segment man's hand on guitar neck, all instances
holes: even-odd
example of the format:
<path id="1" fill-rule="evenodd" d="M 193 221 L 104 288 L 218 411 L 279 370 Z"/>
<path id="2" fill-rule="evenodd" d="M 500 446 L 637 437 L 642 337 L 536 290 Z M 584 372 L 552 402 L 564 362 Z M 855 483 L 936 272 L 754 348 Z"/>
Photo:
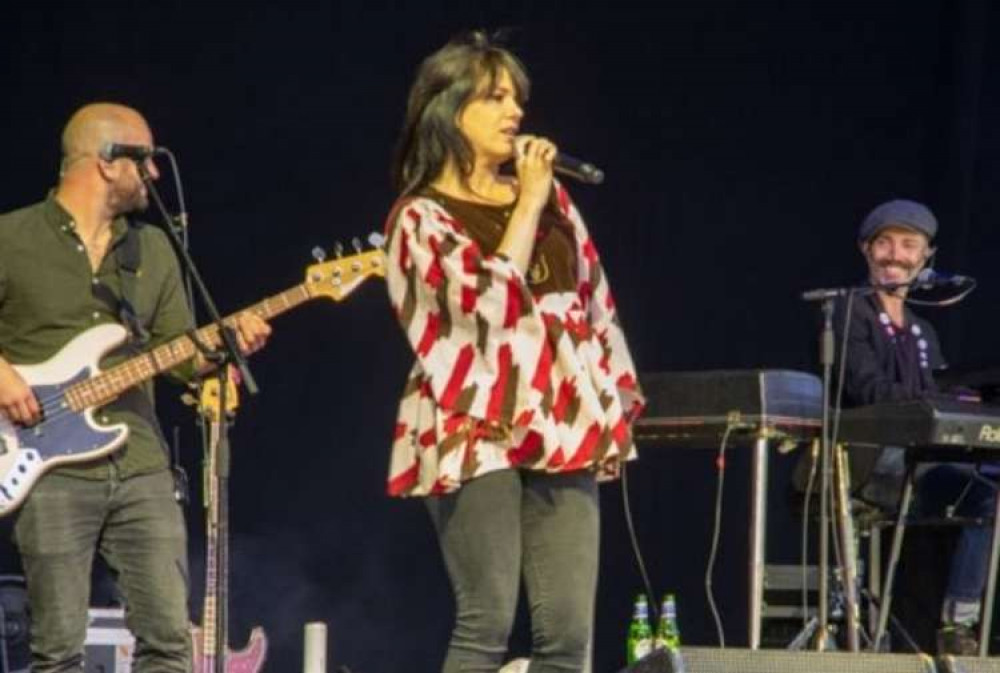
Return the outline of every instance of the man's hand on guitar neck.
<path id="1" fill-rule="evenodd" d="M 27 384 L 21 375 L 4 359 L 0 357 L 0 412 L 12 422 L 24 425 L 31 425 L 40 420 L 41 412 L 38 402 L 32 390 Z"/>
<path id="2" fill-rule="evenodd" d="M 251 355 L 264 347 L 272 331 L 270 325 L 258 316 L 250 312 L 243 312 L 236 316 L 235 321 L 237 344 L 243 355 Z M 214 369 L 214 365 L 206 361 L 200 353 L 196 357 L 196 367 L 199 374 L 204 374 Z"/>

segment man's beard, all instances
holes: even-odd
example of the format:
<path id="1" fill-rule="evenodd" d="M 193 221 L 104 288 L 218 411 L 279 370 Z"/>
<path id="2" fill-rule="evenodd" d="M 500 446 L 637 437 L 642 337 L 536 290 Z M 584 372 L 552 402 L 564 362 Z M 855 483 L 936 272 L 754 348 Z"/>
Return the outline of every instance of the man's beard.
<path id="1" fill-rule="evenodd" d="M 140 184 L 131 189 L 114 190 L 111 195 L 111 203 L 112 211 L 118 215 L 145 211 L 149 203 L 148 197 Z"/>

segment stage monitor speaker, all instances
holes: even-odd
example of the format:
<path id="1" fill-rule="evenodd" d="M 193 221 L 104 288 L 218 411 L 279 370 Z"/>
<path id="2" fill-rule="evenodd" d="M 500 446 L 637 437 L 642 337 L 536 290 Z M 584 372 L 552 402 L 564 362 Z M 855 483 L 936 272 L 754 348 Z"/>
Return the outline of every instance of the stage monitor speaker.
<path id="1" fill-rule="evenodd" d="M 135 641 L 125 625 L 123 608 L 90 608 L 88 612 L 88 625 L 86 633 L 84 663 L 84 673 L 128 673 L 131 669 L 131 663 Z"/>
<path id="2" fill-rule="evenodd" d="M 955 656 L 946 655 L 939 657 L 939 673 L 1000 673 L 1000 658 L 959 657 Z"/>
<path id="3" fill-rule="evenodd" d="M 731 648 L 695 648 L 681 648 L 679 655 L 668 656 L 664 651 L 658 650 L 618 673 L 936 673 L 937 669 L 933 660 L 927 655 L 915 655 L 773 650 L 751 650 Z M 972 671 L 1000 671 L 1000 669 L 968 669 Z"/>
<path id="4" fill-rule="evenodd" d="M 685 669 L 683 659 L 680 653 L 663 649 L 657 649 L 631 665 L 619 671 L 618 673 L 685 673 Z"/>

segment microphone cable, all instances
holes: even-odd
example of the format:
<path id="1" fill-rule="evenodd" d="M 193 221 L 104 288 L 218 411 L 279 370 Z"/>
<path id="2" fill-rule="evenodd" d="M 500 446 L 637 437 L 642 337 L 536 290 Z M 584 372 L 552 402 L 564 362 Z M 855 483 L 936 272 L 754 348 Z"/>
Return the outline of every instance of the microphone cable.
<path id="1" fill-rule="evenodd" d="M 715 500 L 713 531 L 705 577 L 705 589 L 707 599 L 721 648 L 726 646 L 722 619 L 715 598 L 713 587 L 713 576 L 721 535 L 723 497 L 725 478 L 725 454 L 731 433 L 739 425 L 734 419 L 730 419 L 722 438 L 717 456 L 717 472 L 718 476 Z M 655 624 L 659 619 L 659 607 L 639 543 L 631 510 L 628 486 L 628 464 L 624 463 L 621 475 L 623 508 L 633 553 L 649 604 L 650 616 Z"/>
<path id="2" fill-rule="evenodd" d="M 628 462 L 622 462 L 621 477 L 623 508 L 627 527 L 633 552 L 648 601 L 650 614 L 654 624 L 658 622 L 659 616 L 659 607 L 656 601 L 656 596 L 645 563 L 638 539 L 632 515 L 628 490 Z"/>
<path id="3" fill-rule="evenodd" d="M 725 455 L 730 435 L 736 424 L 732 417 L 728 422 L 719 446 L 716 460 L 717 476 L 712 535 L 704 579 L 704 585 L 707 603 L 714 622 L 720 648 L 726 648 L 725 639 L 722 619 L 715 598 L 713 586 L 713 577 L 718 551 L 721 534 L 723 499 L 725 479 Z"/>
<path id="4" fill-rule="evenodd" d="M 931 307 L 947 307 L 957 304 L 965 299 L 978 286 L 978 282 L 974 279 L 970 279 L 969 286 L 953 296 L 944 298 L 939 300 L 926 300 L 913 298 L 908 295 L 904 300 L 906 303 L 918 306 Z"/>

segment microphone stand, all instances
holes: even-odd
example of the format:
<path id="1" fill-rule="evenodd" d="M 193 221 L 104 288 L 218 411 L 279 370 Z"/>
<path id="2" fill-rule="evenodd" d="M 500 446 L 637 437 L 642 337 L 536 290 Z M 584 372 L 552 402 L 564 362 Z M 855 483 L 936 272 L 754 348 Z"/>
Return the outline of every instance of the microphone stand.
<path id="1" fill-rule="evenodd" d="M 827 297 L 822 300 L 823 325 L 820 340 L 820 359 L 823 376 L 822 422 L 820 450 L 821 461 L 820 512 L 820 542 L 818 571 L 819 575 L 818 595 L 818 617 L 819 621 L 816 646 L 819 650 L 824 649 L 829 633 L 829 549 L 830 533 L 829 508 L 831 472 L 830 467 L 831 450 L 830 417 L 830 403 L 832 399 L 832 371 L 835 358 L 835 342 L 833 326 L 834 298 Z"/>
<path id="2" fill-rule="evenodd" d="M 222 344 L 223 360 L 219 360 L 219 367 L 227 363 L 234 365 L 239 370 L 243 384 L 251 395 L 257 395 L 259 389 L 244 357 L 237 346 L 234 329 L 224 324 L 215 304 L 196 266 L 189 253 L 184 247 L 180 238 L 175 229 L 174 220 L 169 214 L 149 172 L 144 161 L 136 161 L 141 179 L 165 223 L 164 229 L 167 233 L 180 259 L 184 271 L 193 279 L 198 295 L 208 312 L 210 321 L 218 326 Z M 204 344 L 194 344 L 204 353 Z"/>
<path id="3" fill-rule="evenodd" d="M 817 629 L 815 641 L 816 650 L 825 650 L 829 639 L 829 579 L 830 565 L 829 561 L 831 529 L 830 513 L 831 490 L 833 485 L 832 456 L 833 451 L 830 412 L 832 405 L 833 366 L 836 360 L 836 343 L 833 319 L 836 299 L 853 294 L 866 294 L 874 291 L 874 287 L 846 288 L 827 288 L 807 291 L 801 294 L 803 301 L 820 301 L 823 320 L 820 336 L 819 354 L 822 371 L 822 419 L 820 443 L 820 503 L 818 581 Z M 853 575 L 842 570 L 841 579 L 847 600 L 849 637 L 851 649 L 857 652 L 857 638 Z M 843 546 L 845 555 L 854 545 L 845 540 Z M 853 568 L 853 560 L 844 558 L 841 562 Z M 842 507 L 848 517 L 847 503 L 842 503 Z M 845 469 L 844 461 L 837 461 L 840 468 Z M 840 493 L 846 497 L 845 491 L 841 488 Z M 806 517 L 809 510 L 806 502 Z"/>
<path id="4" fill-rule="evenodd" d="M 218 497 L 221 504 L 219 529 L 228 532 L 228 479 L 231 469 L 231 450 L 228 431 L 233 419 L 226 418 L 225 393 L 230 364 L 238 369 L 244 386 L 251 395 L 255 395 L 260 391 L 245 358 L 238 348 L 234 329 L 224 323 L 210 294 L 194 262 L 174 226 L 174 219 L 170 215 L 143 160 L 136 160 L 139 175 L 164 222 L 166 230 L 184 270 L 193 281 L 202 302 L 209 315 L 210 320 L 218 326 L 223 348 L 211 351 L 191 333 L 192 340 L 207 360 L 217 365 L 223 405 L 220 410 L 219 436 L 215 474 L 211 476 L 216 480 Z M 228 623 L 228 605 L 217 604 L 215 633 L 222 636 L 214 666 L 214 671 L 201 673 L 225 673 L 228 644 L 225 638 Z M 227 573 L 228 556 L 223 545 L 218 545 L 217 567 L 222 573 Z"/>
<path id="5" fill-rule="evenodd" d="M 820 341 L 820 358 L 823 374 L 822 392 L 823 410 L 821 442 L 820 531 L 818 573 L 818 632 L 815 645 L 818 649 L 823 650 L 828 642 L 829 624 L 829 547 L 831 528 L 829 513 L 834 475 L 832 467 L 833 451 L 838 450 L 836 459 L 838 476 L 837 487 L 840 503 L 838 519 L 842 533 L 842 564 L 840 576 L 848 610 L 848 640 L 852 651 L 858 650 L 858 635 L 855 585 L 855 559 L 847 557 L 853 553 L 854 544 L 846 484 L 846 457 L 834 445 L 831 431 L 830 412 L 832 400 L 832 369 L 836 360 L 833 322 L 834 302 L 841 297 L 870 295 L 878 290 L 894 291 L 904 288 L 929 288 L 935 285 L 955 284 L 955 278 L 971 283 L 971 287 L 940 306 L 958 302 L 976 287 L 972 278 L 957 277 L 936 281 L 921 275 L 907 282 L 883 284 L 871 283 L 865 286 L 842 288 L 824 288 L 806 291 L 801 296 L 802 300 L 822 302 L 823 324 Z M 883 630 L 880 625 L 876 646 Z M 884 623 L 887 615 L 879 615 Z M 880 612 L 889 606 L 882 604 Z M 877 568 L 868 572 L 878 572 Z"/>

